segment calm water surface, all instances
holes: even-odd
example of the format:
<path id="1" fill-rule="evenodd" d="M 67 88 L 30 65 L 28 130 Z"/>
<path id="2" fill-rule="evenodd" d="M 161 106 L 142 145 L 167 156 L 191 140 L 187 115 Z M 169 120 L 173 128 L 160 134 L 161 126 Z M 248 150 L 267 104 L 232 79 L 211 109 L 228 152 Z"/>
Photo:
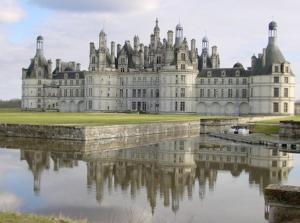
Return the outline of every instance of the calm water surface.
<path id="1" fill-rule="evenodd" d="M 181 138 L 156 142 L 150 145 L 130 144 L 108 142 L 109 145 L 95 142 L 91 143 L 58 142 L 5 138 L 0 139 L 0 209 L 51 215 L 61 214 L 72 217 L 86 218 L 91 222 L 109 223 L 120 222 L 177 222 L 181 223 L 192 222 L 223 222 L 227 223 L 254 222 L 269 222 L 265 219 L 263 190 L 268 184 L 273 183 L 300 185 L 300 156 L 280 152 L 275 149 L 236 144 L 207 137 L 202 137 Z"/>

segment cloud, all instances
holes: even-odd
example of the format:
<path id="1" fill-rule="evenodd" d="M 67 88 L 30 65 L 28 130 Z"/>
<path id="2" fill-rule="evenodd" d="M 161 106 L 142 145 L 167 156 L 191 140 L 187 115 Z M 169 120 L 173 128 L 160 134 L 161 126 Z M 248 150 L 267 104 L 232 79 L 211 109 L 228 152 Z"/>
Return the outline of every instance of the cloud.
<path id="1" fill-rule="evenodd" d="M 25 16 L 25 12 L 24 11 L 19 5 L 16 0 L 1 0 L 0 3 L 0 9 L 1 7 L 0 14 L 0 24 L 3 23 L 14 23 L 19 21 Z"/>
<path id="2" fill-rule="evenodd" d="M 70 0 L 61 0 L 57 1 L 53 0 L 30 0 L 30 2 L 44 8 L 55 10 L 69 11 L 74 12 L 105 12 L 103 13 L 135 12 L 150 11 L 156 9 L 158 6 L 158 0 L 132 0 L 128 1 L 120 0 L 76 0 L 78 1 Z"/>

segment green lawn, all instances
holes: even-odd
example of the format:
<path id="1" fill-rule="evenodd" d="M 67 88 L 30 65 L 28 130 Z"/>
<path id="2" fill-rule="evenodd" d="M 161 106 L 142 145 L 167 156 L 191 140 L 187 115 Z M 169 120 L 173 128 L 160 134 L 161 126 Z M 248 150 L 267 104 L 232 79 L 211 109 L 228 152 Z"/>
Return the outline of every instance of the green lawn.
<path id="1" fill-rule="evenodd" d="M 70 219 L 62 218 L 46 217 L 31 215 L 26 214 L 10 213 L 1 213 L 0 211 L 0 223 L 84 223 L 87 221 L 74 221 Z"/>
<path id="2" fill-rule="evenodd" d="M 200 121 L 199 120 L 204 117 L 207 118 L 217 118 L 212 116 L 204 116 L 188 114 L 180 115 L 166 115 L 144 114 L 136 114 L 114 113 L 67 113 L 45 112 L 24 112 L 17 110 L 2 109 L 0 112 L 0 123 L 15 124 L 22 124 L 45 125 L 107 125 L 130 124 L 137 124 L 159 122 Z"/>
<path id="3" fill-rule="evenodd" d="M 279 132 L 279 125 L 280 121 L 288 121 L 286 120 L 300 121 L 300 117 L 299 115 L 297 116 L 292 116 L 288 117 L 280 118 L 269 120 L 256 122 L 254 123 L 253 132 L 257 133 L 274 134 L 278 134 Z"/>

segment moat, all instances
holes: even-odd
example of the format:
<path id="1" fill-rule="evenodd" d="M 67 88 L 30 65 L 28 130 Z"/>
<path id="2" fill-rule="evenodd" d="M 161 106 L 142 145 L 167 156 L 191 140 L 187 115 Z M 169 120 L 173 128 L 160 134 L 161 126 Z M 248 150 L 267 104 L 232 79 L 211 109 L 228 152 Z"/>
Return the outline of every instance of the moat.
<path id="1" fill-rule="evenodd" d="M 269 222 L 265 213 L 265 205 L 263 189 L 270 184 L 279 184 L 300 185 L 300 154 L 293 154 L 281 152 L 276 149 L 235 143 L 205 136 L 184 136 L 180 138 L 174 138 L 162 139 L 158 137 L 145 139 L 141 137 L 120 141 L 115 140 L 80 142 L 11 138 L 0 138 L 0 210 L 6 210 L 47 215 L 62 215 L 74 218 L 86 218 L 91 222 L 109 223 L 120 222 L 219 222 L 259 222 Z"/>

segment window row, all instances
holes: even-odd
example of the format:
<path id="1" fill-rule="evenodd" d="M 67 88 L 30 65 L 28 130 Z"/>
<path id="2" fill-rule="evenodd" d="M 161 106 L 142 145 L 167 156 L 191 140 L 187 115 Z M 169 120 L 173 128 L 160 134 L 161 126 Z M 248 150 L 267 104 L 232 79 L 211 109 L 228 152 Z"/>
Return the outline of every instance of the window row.
<path id="1" fill-rule="evenodd" d="M 238 78 L 234 79 L 235 78 L 227 78 L 229 79 L 221 78 L 223 79 L 215 78 L 206 78 L 208 79 L 201 78 L 200 80 L 200 84 L 202 85 L 206 84 L 210 85 L 211 84 L 217 85 L 220 84 L 225 85 L 223 84 L 234 85 L 232 84 L 241 85 L 247 85 L 248 83 L 247 78 L 241 78 L 243 79 Z"/>
<path id="2" fill-rule="evenodd" d="M 224 97 L 230 98 L 234 98 L 232 97 L 239 98 L 247 98 L 247 89 L 226 89 L 207 89 L 205 92 L 205 89 L 200 89 L 200 98 L 206 98 L 204 97 L 211 98 L 226 98 Z"/>

